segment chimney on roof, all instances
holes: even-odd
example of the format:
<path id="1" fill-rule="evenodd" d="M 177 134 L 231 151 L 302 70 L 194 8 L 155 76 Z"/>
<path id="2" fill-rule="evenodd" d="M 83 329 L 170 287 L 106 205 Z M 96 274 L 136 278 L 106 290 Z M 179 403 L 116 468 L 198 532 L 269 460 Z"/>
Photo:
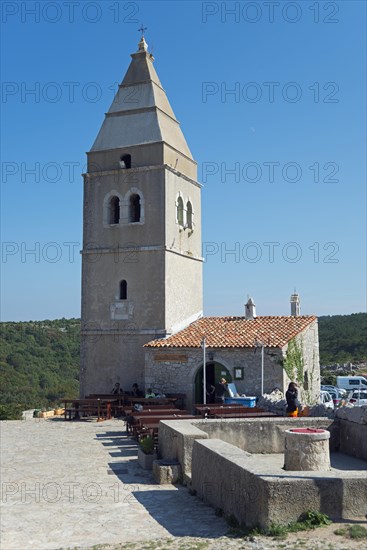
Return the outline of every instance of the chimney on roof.
<path id="1" fill-rule="evenodd" d="M 256 318 L 256 306 L 254 302 L 250 296 L 246 304 L 245 305 L 245 319 L 247 320 L 251 320 L 255 318 Z"/>
<path id="2" fill-rule="evenodd" d="M 290 300 L 291 306 L 291 316 L 300 316 L 300 298 L 298 293 L 294 292 L 291 296 Z"/>

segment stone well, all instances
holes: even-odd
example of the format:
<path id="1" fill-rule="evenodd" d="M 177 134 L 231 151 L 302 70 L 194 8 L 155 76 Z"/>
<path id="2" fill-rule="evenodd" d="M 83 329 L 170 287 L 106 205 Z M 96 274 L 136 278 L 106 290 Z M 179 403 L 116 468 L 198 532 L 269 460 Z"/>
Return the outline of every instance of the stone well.
<path id="1" fill-rule="evenodd" d="M 314 428 L 297 428 L 295 429 L 286 430 L 285 435 L 285 458 L 284 469 L 290 471 L 321 471 L 330 470 L 330 457 L 329 446 L 330 432 L 326 430 Z"/>

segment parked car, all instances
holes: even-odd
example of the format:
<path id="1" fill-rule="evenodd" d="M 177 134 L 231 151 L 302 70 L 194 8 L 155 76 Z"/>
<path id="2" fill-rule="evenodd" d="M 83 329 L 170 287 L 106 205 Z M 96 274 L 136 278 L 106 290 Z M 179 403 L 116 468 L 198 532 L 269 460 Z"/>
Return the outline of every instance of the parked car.
<path id="1" fill-rule="evenodd" d="M 322 404 L 326 407 L 331 409 L 334 410 L 334 403 L 332 397 L 328 391 L 322 390 L 320 392 L 320 397 L 319 401 L 321 405 Z"/>
<path id="2" fill-rule="evenodd" d="M 348 397 L 348 403 L 354 406 L 367 406 L 367 390 L 355 390 L 351 392 L 350 393 Z"/>
<path id="3" fill-rule="evenodd" d="M 340 391 L 339 389 L 332 386 L 321 386 L 321 390 L 326 391 L 331 395 L 334 405 L 335 408 L 338 407 L 344 403 L 347 399 L 347 392 L 343 390 L 344 391 Z"/>
<path id="4" fill-rule="evenodd" d="M 348 393 L 348 391 L 342 388 L 336 387 L 338 386 L 326 385 L 321 385 L 321 390 L 328 391 L 337 391 L 344 397 L 346 397 Z"/>
<path id="5" fill-rule="evenodd" d="M 342 389 L 340 389 L 330 385 L 321 385 L 321 390 L 326 391 L 330 394 L 333 400 L 334 404 L 335 407 L 339 407 L 347 401 L 347 391 Z"/>

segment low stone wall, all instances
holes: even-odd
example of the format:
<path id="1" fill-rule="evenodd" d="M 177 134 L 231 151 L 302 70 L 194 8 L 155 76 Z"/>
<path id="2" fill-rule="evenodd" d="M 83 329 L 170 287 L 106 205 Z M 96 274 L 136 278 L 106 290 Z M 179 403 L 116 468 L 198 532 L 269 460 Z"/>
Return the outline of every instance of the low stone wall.
<path id="1" fill-rule="evenodd" d="M 284 452 L 285 442 L 285 431 L 295 427 L 300 428 L 307 428 L 311 427 L 325 429 L 329 431 L 331 435 L 330 440 L 330 448 L 332 451 L 337 450 L 339 443 L 339 432 L 338 425 L 333 423 L 333 420 L 326 418 L 297 418 L 295 423 L 295 419 L 286 417 L 280 417 L 276 418 L 257 418 L 242 420 L 244 419 L 227 419 L 200 421 L 195 421 L 195 426 L 208 434 L 209 438 L 216 438 L 236 446 L 245 451 L 252 453 L 264 453 L 271 454 Z"/>
<path id="2" fill-rule="evenodd" d="M 347 454 L 367 461 L 367 425 L 362 425 L 344 420 L 340 420 L 340 451 Z"/>
<path id="3" fill-rule="evenodd" d="M 364 460 L 367 460 L 367 407 L 341 407 L 336 413 L 340 427 L 340 451 Z"/>
<path id="4" fill-rule="evenodd" d="M 259 517 L 259 510 L 267 509 L 266 497 L 264 483 L 250 472 L 251 455 L 232 445 L 216 439 L 202 440 L 194 442 L 193 451 L 192 488 L 196 491 L 197 496 L 209 505 L 222 511 L 227 516 L 234 515 L 240 524 L 249 525 L 255 525 L 259 523 L 263 523 Z"/>
<path id="5" fill-rule="evenodd" d="M 357 517 L 364 513 L 366 504 L 367 480 L 364 472 L 355 473 L 355 477 L 349 477 L 349 472 L 337 476 L 332 473 L 302 472 L 285 472 L 278 464 L 268 464 L 230 444 L 216 439 L 194 441 L 193 449 L 192 472 L 192 488 L 203 501 L 212 506 L 223 511 L 225 517 L 234 516 L 240 524 L 250 527 L 259 526 L 267 529 L 272 523 L 283 524 L 298 520 L 301 514 L 308 510 L 319 510 L 334 519 Z"/>
<path id="6" fill-rule="evenodd" d="M 257 406 L 281 416 L 285 416 L 287 404 L 283 394 L 278 388 L 269 394 L 265 394 L 258 399 Z M 301 394 L 301 400 L 307 409 L 307 416 L 316 417 L 325 417 L 334 418 L 334 410 L 327 407 L 323 404 L 315 404 L 309 403 L 303 399 L 307 396 Z"/>
<path id="7" fill-rule="evenodd" d="M 189 420 L 167 420 L 160 422 L 159 429 L 159 453 L 161 457 L 166 460 L 176 460 L 180 463 L 182 470 L 182 475 L 191 475 L 192 450 L 195 439 L 205 439 L 209 438 L 208 434 L 198 428 Z"/>
<path id="8" fill-rule="evenodd" d="M 233 419 L 203 420 L 168 420 L 160 422 L 159 433 L 159 454 L 163 459 L 176 460 L 180 463 L 184 479 L 190 478 L 191 474 L 192 452 L 194 441 L 198 439 L 219 439 L 250 453 L 282 453 L 284 449 L 285 431 L 294 427 L 315 427 L 329 430 L 331 434 L 330 441 L 330 447 L 332 451 L 338 450 L 339 444 L 339 424 L 327 418 L 300 418 L 294 419 L 278 417 L 274 418 Z"/>

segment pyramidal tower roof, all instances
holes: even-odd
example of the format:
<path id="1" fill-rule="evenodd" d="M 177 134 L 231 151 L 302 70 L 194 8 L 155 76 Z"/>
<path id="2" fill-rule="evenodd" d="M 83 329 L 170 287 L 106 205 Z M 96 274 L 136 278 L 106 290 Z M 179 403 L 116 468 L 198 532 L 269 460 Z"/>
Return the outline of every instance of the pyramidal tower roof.
<path id="1" fill-rule="evenodd" d="M 143 35 L 136 53 L 131 54 L 132 60 L 116 94 L 95 141 L 90 151 L 100 151 L 151 143 L 164 142 L 176 149 L 192 160 L 192 156 L 178 122 L 171 107 L 164 90 L 153 65 L 154 58 L 148 51 L 148 46 Z"/>

